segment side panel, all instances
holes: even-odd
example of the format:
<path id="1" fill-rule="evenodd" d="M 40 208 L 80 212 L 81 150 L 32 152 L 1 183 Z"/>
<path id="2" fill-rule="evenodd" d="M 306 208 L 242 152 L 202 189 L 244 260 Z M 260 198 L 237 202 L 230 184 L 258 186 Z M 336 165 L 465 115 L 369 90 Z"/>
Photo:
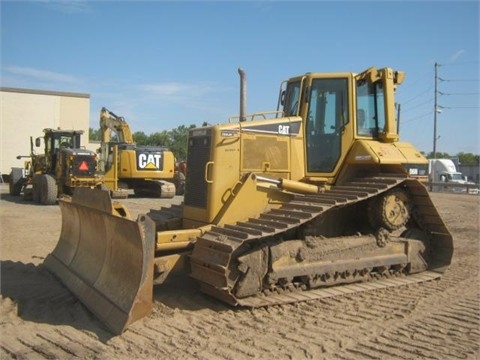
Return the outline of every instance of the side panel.
<path id="1" fill-rule="evenodd" d="M 338 180 L 341 183 L 355 176 L 378 173 L 388 168 L 388 172 L 396 173 L 404 175 L 424 181 L 426 171 L 428 164 L 428 160 L 411 145 L 407 143 L 383 143 L 373 140 L 355 140 L 346 158 Z"/>
<path id="2" fill-rule="evenodd" d="M 302 164 L 292 164 L 292 160 L 303 159 L 303 150 L 301 139 L 302 123 L 299 117 L 251 121 L 206 128 L 199 128 L 191 131 L 189 137 L 184 214 L 184 227 L 189 228 L 214 223 L 224 217 L 232 201 L 231 197 L 237 196 L 238 187 L 245 183 L 247 176 L 252 173 L 265 175 L 274 178 L 291 178 L 293 166 L 298 177 L 303 176 Z M 263 210 L 269 200 L 266 196 L 261 204 L 257 204 L 254 209 L 245 209 L 245 214 L 255 212 L 257 208 Z M 292 148 L 292 143 L 299 136 L 300 140 Z"/>
<path id="3" fill-rule="evenodd" d="M 136 162 L 135 158 L 136 158 L 135 150 L 132 149 L 128 150 L 121 149 L 119 146 L 118 151 L 118 178 L 128 178 L 132 177 L 134 168 L 136 170 Z"/>
<path id="4" fill-rule="evenodd" d="M 190 132 L 188 145 L 187 170 L 184 204 L 184 227 L 195 227 L 211 223 L 223 207 L 231 193 L 231 190 L 240 179 L 239 169 L 240 149 L 240 143 L 237 124 L 228 126 L 195 129 Z"/>
<path id="5" fill-rule="evenodd" d="M 119 178 L 134 179 L 173 179 L 174 173 L 175 160 L 172 152 L 156 149 L 150 149 L 146 147 L 140 147 L 133 149 L 123 149 L 119 148 Z"/>
<path id="6" fill-rule="evenodd" d="M 347 164 L 390 164 L 394 165 L 407 163 L 428 165 L 428 160 L 412 146 L 407 143 L 383 143 L 372 140 L 356 140 L 353 144 L 346 160 Z"/>
<path id="7" fill-rule="evenodd" d="M 292 167 L 297 168 L 299 164 L 292 162 L 299 159 L 299 150 L 303 155 L 303 146 L 300 150 L 299 146 L 292 147 L 293 138 L 301 137 L 302 126 L 302 122 L 300 118 L 285 118 L 267 121 L 269 122 L 262 121 L 241 124 L 241 173 L 255 172 L 256 173 L 291 179 Z M 295 149 L 297 156 L 292 156 Z M 303 177 L 303 171 L 296 171 L 301 172 Z"/>

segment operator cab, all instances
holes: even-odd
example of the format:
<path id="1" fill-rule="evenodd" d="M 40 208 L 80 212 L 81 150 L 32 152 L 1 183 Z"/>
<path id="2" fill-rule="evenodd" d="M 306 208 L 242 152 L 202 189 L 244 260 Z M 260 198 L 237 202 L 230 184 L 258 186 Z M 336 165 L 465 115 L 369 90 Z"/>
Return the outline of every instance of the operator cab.
<path id="1" fill-rule="evenodd" d="M 45 137 L 44 135 L 45 146 L 46 164 L 47 172 L 54 175 L 55 171 L 57 162 L 61 148 L 79 149 L 81 145 L 81 134 L 83 134 L 83 131 L 67 131 L 48 129 L 44 129 Z M 37 148 L 40 144 L 39 137 L 36 141 Z M 51 159 L 51 163 L 49 163 L 49 159 Z"/>
<path id="2" fill-rule="evenodd" d="M 292 81 L 287 84 L 284 108 L 286 116 L 294 116 L 299 115 L 306 120 L 305 128 L 307 172 L 314 173 L 329 173 L 333 171 L 340 157 L 341 149 L 341 135 L 348 120 L 348 93 L 347 78 L 323 78 L 308 75 Z"/>
<path id="3" fill-rule="evenodd" d="M 372 68 L 358 75 L 350 73 L 324 74 L 318 74 L 308 73 L 302 76 L 292 78 L 282 84 L 285 89 L 281 94 L 279 103 L 283 105 L 284 116 L 299 116 L 305 119 L 304 124 L 305 154 L 307 175 L 316 176 L 330 176 L 338 171 L 339 167 L 355 139 L 372 139 L 383 142 L 390 142 L 398 140 L 393 98 L 385 94 L 394 93 L 388 87 L 401 83 L 403 79 L 403 73 L 397 72 L 392 73 L 390 69 L 377 70 Z"/>

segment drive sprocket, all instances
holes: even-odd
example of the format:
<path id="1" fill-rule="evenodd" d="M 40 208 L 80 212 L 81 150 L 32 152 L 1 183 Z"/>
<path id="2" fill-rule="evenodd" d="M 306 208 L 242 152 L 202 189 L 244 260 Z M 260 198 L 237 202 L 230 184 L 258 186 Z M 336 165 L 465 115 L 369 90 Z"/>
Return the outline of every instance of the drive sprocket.
<path id="1" fill-rule="evenodd" d="M 371 224 L 375 228 L 384 228 L 390 231 L 392 231 L 402 228 L 408 221 L 411 214 L 411 202 L 405 190 L 398 187 L 390 190 L 371 200 L 369 208 L 369 216 Z"/>

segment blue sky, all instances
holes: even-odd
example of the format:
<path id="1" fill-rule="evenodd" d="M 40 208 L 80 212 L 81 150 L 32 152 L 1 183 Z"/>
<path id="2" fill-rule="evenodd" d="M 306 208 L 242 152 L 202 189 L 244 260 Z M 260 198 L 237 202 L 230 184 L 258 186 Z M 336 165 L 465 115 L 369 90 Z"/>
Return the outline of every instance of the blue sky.
<path id="1" fill-rule="evenodd" d="M 1 1 L 1 86 L 88 93 L 91 105 L 90 126 L 98 129 L 99 111 L 104 106 L 127 119 L 133 130 L 149 134 L 183 125 L 226 122 L 229 116 L 238 114 L 239 85 L 238 66 L 246 69 L 248 82 L 248 113 L 275 110 L 280 81 L 307 72 L 360 72 L 371 66 L 392 68 L 406 72 L 406 80 L 398 89 L 397 100 L 401 105 L 401 139 L 413 143 L 420 151 L 431 152 L 433 147 L 434 63 L 439 63 L 438 102 L 442 112 L 438 114 L 438 133 L 437 150 L 454 154 L 461 152 L 480 153 L 479 110 L 479 1 L 305 1 L 32 1 Z"/>

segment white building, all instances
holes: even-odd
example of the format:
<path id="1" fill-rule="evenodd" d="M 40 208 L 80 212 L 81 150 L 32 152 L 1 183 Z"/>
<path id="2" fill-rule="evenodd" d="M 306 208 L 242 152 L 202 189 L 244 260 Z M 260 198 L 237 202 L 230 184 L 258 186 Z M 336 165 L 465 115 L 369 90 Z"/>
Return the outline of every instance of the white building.
<path id="1" fill-rule="evenodd" d="M 90 94 L 47 91 L 27 89 L 0 87 L 0 172 L 4 177 L 10 173 L 12 167 L 23 167 L 24 159 L 17 160 L 17 155 L 30 155 L 30 137 L 36 138 L 44 135 L 43 128 L 59 128 L 67 130 L 83 130 L 82 144 L 88 146 L 88 139 L 90 108 Z M 38 149 L 39 153 L 43 153 L 43 149 Z"/>

